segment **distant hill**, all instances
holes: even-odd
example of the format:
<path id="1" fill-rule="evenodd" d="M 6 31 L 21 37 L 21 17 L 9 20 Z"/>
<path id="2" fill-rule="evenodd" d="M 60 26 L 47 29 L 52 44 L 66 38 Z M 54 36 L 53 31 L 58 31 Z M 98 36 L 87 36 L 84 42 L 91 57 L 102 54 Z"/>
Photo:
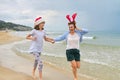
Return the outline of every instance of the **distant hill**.
<path id="1" fill-rule="evenodd" d="M 0 30 L 6 30 L 6 29 L 19 31 L 28 31 L 33 29 L 31 27 L 22 25 L 9 22 L 7 22 L 0 20 Z"/>

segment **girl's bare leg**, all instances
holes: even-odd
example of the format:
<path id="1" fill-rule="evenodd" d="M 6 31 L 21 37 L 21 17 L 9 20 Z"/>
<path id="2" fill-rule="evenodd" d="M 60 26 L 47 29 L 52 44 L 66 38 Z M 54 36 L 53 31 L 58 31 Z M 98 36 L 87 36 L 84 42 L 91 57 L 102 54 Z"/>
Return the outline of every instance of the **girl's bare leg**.
<path id="1" fill-rule="evenodd" d="M 36 68 L 33 68 L 33 72 L 32 73 L 34 80 L 36 80 L 36 78 L 35 74 Z"/>
<path id="2" fill-rule="evenodd" d="M 43 71 L 39 72 L 39 74 L 40 80 L 42 80 L 42 72 Z"/>
<path id="3" fill-rule="evenodd" d="M 34 67 L 32 73 L 34 80 L 36 80 L 35 72 L 37 67 L 39 58 L 39 54 L 37 53 L 32 54 L 35 56 Z"/>
<path id="4" fill-rule="evenodd" d="M 40 80 L 42 80 L 42 75 L 43 63 L 41 59 L 39 57 L 39 64 L 38 68 L 39 72 L 39 76 Z"/>

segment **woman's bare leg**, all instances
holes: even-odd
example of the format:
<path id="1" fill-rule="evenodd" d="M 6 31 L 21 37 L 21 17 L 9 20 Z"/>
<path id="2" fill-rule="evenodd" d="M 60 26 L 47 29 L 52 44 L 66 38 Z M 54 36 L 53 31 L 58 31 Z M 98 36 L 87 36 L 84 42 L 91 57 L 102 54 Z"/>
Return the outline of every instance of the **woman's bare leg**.
<path id="1" fill-rule="evenodd" d="M 71 65 L 73 74 L 74 76 L 74 80 L 78 80 L 77 71 L 77 65 L 75 60 L 73 60 L 72 62 L 71 60 Z"/>
<path id="2" fill-rule="evenodd" d="M 77 68 L 79 69 L 80 67 L 80 61 L 76 61 Z"/>

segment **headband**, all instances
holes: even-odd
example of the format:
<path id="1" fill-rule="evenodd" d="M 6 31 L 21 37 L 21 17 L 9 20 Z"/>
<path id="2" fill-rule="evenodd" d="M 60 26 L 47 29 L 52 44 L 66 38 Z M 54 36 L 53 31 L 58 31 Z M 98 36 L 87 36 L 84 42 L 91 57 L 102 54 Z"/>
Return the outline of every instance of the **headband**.
<path id="1" fill-rule="evenodd" d="M 70 18 L 70 15 L 66 15 L 66 19 L 67 18 L 69 22 L 71 22 L 75 21 L 77 14 L 78 13 L 74 13 L 72 16 L 72 18 Z"/>

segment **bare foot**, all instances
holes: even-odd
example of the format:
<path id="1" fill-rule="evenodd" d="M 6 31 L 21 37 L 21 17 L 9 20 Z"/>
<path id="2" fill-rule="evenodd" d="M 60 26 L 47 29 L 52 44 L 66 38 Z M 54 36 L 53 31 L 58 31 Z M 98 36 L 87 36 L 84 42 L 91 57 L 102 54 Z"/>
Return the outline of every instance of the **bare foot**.
<path id="1" fill-rule="evenodd" d="M 37 77 L 35 76 L 33 76 L 33 80 L 37 80 Z"/>
<path id="2" fill-rule="evenodd" d="M 79 80 L 76 78 L 74 78 L 74 80 Z"/>
<path id="3" fill-rule="evenodd" d="M 41 80 L 43 79 L 38 79 Z"/>
<path id="4" fill-rule="evenodd" d="M 38 80 L 37 79 L 35 75 L 35 72 L 33 71 L 32 75 L 34 80 Z"/>

